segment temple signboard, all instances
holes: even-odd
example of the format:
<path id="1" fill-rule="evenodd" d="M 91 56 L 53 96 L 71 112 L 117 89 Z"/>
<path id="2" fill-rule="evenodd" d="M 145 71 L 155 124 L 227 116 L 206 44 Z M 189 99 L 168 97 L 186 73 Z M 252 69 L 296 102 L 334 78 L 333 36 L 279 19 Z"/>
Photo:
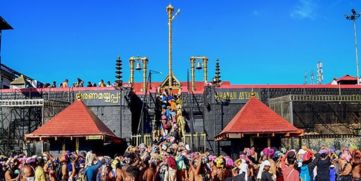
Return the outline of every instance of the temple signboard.
<path id="1" fill-rule="evenodd" d="M 120 105 L 121 98 L 120 91 L 114 90 L 86 90 L 82 91 L 76 92 L 76 96 L 77 98 L 81 98 L 87 106 L 109 105 Z"/>
<path id="2" fill-rule="evenodd" d="M 257 98 L 260 98 L 260 94 L 259 90 L 245 89 L 227 89 L 221 88 L 223 89 L 216 89 L 214 96 L 214 101 L 219 102 L 223 102 L 227 101 L 231 103 L 246 103 L 251 96 L 253 92 Z"/>

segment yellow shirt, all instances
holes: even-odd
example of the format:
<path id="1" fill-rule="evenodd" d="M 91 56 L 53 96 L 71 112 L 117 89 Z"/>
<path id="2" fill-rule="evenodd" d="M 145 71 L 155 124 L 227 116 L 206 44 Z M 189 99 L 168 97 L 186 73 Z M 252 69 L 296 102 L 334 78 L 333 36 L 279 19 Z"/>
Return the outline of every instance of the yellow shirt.
<path id="1" fill-rule="evenodd" d="M 45 174 L 43 168 L 41 166 L 37 166 L 35 172 L 35 181 L 46 181 L 45 176 Z"/>

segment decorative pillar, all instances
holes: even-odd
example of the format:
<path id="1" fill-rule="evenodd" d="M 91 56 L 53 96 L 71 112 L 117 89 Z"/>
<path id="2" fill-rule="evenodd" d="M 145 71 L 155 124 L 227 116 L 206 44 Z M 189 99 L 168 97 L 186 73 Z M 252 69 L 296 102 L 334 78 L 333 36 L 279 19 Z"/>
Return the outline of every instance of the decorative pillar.
<path id="1" fill-rule="evenodd" d="M 204 83 L 206 84 L 208 81 L 208 68 L 207 64 L 208 62 L 208 58 L 206 57 L 204 57 L 203 60 L 204 76 Z"/>
<path id="2" fill-rule="evenodd" d="M 62 141 L 62 151 L 66 151 L 66 146 L 64 138 Z"/>
<path id="3" fill-rule="evenodd" d="M 148 59 L 145 57 L 144 57 L 140 60 L 142 60 L 143 66 L 143 92 L 147 91 L 146 90 L 147 84 L 147 67 Z"/>
<path id="4" fill-rule="evenodd" d="M 134 59 L 135 61 L 134 57 L 131 57 L 129 61 L 130 63 L 130 82 L 129 80 L 130 84 L 132 84 L 134 83 Z"/>
<path id="5" fill-rule="evenodd" d="M 194 91 L 195 89 L 195 60 L 197 60 L 193 57 L 190 58 L 191 66 L 191 90 Z"/>
<path id="6" fill-rule="evenodd" d="M 172 68 L 172 17 L 174 10 L 173 6 L 169 4 L 166 9 L 166 10 L 168 14 L 168 73 L 169 87 L 172 87 L 172 77 L 173 79 L 172 73 L 173 75 Z"/>
<path id="7" fill-rule="evenodd" d="M 271 147 L 271 137 L 267 137 L 267 146 L 270 147 Z"/>
<path id="8" fill-rule="evenodd" d="M 75 147 L 76 153 L 79 153 L 79 140 L 78 136 L 75 140 Z"/>

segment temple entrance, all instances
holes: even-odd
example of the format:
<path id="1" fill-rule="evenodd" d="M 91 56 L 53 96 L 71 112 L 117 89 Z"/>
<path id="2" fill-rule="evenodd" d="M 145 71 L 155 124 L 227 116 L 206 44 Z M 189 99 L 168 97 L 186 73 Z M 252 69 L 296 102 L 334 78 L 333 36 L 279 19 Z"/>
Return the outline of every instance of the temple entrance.
<path id="1" fill-rule="evenodd" d="M 268 147 L 268 145 L 267 141 L 268 137 L 253 137 L 250 139 L 253 139 L 253 145 L 250 145 L 256 148 L 255 149 L 257 153 L 258 151 L 258 153 L 262 151 L 264 148 Z"/>
<path id="2" fill-rule="evenodd" d="M 252 145 L 252 141 L 250 146 L 253 146 L 254 146 L 257 152 L 259 152 L 263 150 L 265 148 L 271 146 L 269 147 L 274 147 L 279 148 L 281 145 L 281 137 L 278 135 L 271 137 L 252 137 L 253 141 L 253 145 Z"/>

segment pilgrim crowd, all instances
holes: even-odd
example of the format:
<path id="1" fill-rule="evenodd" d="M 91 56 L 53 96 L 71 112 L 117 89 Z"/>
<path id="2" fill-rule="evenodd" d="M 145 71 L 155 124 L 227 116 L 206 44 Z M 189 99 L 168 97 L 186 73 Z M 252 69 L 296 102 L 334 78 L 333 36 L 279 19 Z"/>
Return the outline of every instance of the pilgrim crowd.
<path id="1" fill-rule="evenodd" d="M 208 151 L 193 151 L 190 146 L 184 143 L 184 136 L 186 123 L 182 114 L 182 100 L 179 95 L 175 95 L 167 91 L 161 91 L 157 98 L 161 108 L 160 120 L 153 132 L 154 143 L 150 145 L 142 144 L 128 147 L 123 154 L 110 156 L 90 151 L 80 151 L 76 152 L 64 151 L 55 156 L 45 151 L 42 155 L 29 156 L 24 154 L 0 156 L 0 181 L 43 181 L 47 180 L 54 181 L 124 181 L 128 180 L 151 181 L 204 181 L 208 180 L 221 181 L 225 180 L 246 181 L 335 181 L 361 181 L 361 151 L 353 145 L 339 149 L 328 148 L 324 146 L 317 150 L 303 146 L 300 150 L 268 147 L 258 152 L 253 147 L 242 150 L 233 150 L 233 152 L 239 151 L 239 155 L 232 158 L 226 155 L 217 155 Z"/>
<path id="2" fill-rule="evenodd" d="M 137 146 L 129 146 L 122 155 L 115 155 L 112 157 L 101 155 L 94 152 L 74 152 L 64 151 L 57 157 L 45 152 L 41 155 L 29 157 L 23 154 L 16 155 L 12 155 L 8 157 L 2 156 L 0 164 L 0 180 L 12 181 L 10 180 L 39 181 L 49 180 L 52 181 L 72 181 L 79 180 L 96 181 L 100 180 L 111 181 L 136 180 L 153 181 L 157 180 L 164 181 L 179 181 L 186 180 L 193 181 L 213 180 L 217 181 L 226 180 L 254 181 L 258 180 L 265 181 L 339 181 L 356 181 L 361 180 L 361 151 L 353 147 L 345 147 L 340 150 L 323 147 L 317 151 L 304 146 L 298 150 L 291 149 L 287 150 L 284 148 L 279 149 L 268 147 L 257 153 L 253 147 L 242 150 L 237 158 L 233 159 L 229 156 L 221 155 L 217 156 L 207 151 L 201 152 L 195 152 L 190 149 L 189 146 L 181 142 L 176 143 L 166 140 L 160 143 L 151 145 L 141 144 Z"/>
<path id="3" fill-rule="evenodd" d="M 160 104 L 161 110 L 160 123 L 156 124 L 156 127 L 153 132 L 153 137 L 157 141 L 161 141 L 167 139 L 171 139 L 172 141 L 176 140 L 180 140 L 184 141 L 186 121 L 183 115 L 182 106 L 183 102 L 179 94 L 173 94 L 171 89 L 168 93 L 168 90 L 159 90 L 158 93 L 157 99 Z"/>
<path id="4" fill-rule="evenodd" d="M 150 145 L 143 145 L 129 146 L 122 154 L 111 156 L 89 151 L 79 151 L 75 152 L 63 151 L 58 156 L 45 152 L 41 155 L 30 156 L 23 154 L 0 156 L 0 181 L 77 181 L 124 181 L 128 180 L 151 181 L 204 181 L 208 180 L 219 181 L 227 180 L 232 181 L 347 181 L 361 181 L 361 151 L 353 145 L 339 149 L 329 148 L 324 146 L 317 150 L 303 146 L 298 150 L 292 149 L 268 147 L 258 152 L 254 147 L 239 150 L 239 155 L 232 158 L 226 155 L 217 155 L 208 151 L 199 152 L 191 149 L 185 142 L 184 136 L 186 123 L 182 113 L 182 100 L 180 94 L 176 95 L 165 90 L 160 92 L 157 98 L 160 105 L 160 122 L 156 124 L 153 134 L 154 142 Z"/>
<path id="5" fill-rule="evenodd" d="M 51 83 L 45 83 L 43 86 L 42 84 L 42 88 L 62 88 L 77 87 L 111 87 L 116 86 L 116 83 L 113 83 L 113 84 L 109 81 L 105 82 L 102 78 L 99 83 L 97 83 L 89 81 L 86 84 L 82 79 L 78 78 L 77 78 L 76 82 L 74 82 L 71 84 L 70 84 L 68 79 L 66 79 L 58 85 L 56 81 L 54 81 Z M 41 87 L 37 87 L 40 88 L 41 88 Z"/>

